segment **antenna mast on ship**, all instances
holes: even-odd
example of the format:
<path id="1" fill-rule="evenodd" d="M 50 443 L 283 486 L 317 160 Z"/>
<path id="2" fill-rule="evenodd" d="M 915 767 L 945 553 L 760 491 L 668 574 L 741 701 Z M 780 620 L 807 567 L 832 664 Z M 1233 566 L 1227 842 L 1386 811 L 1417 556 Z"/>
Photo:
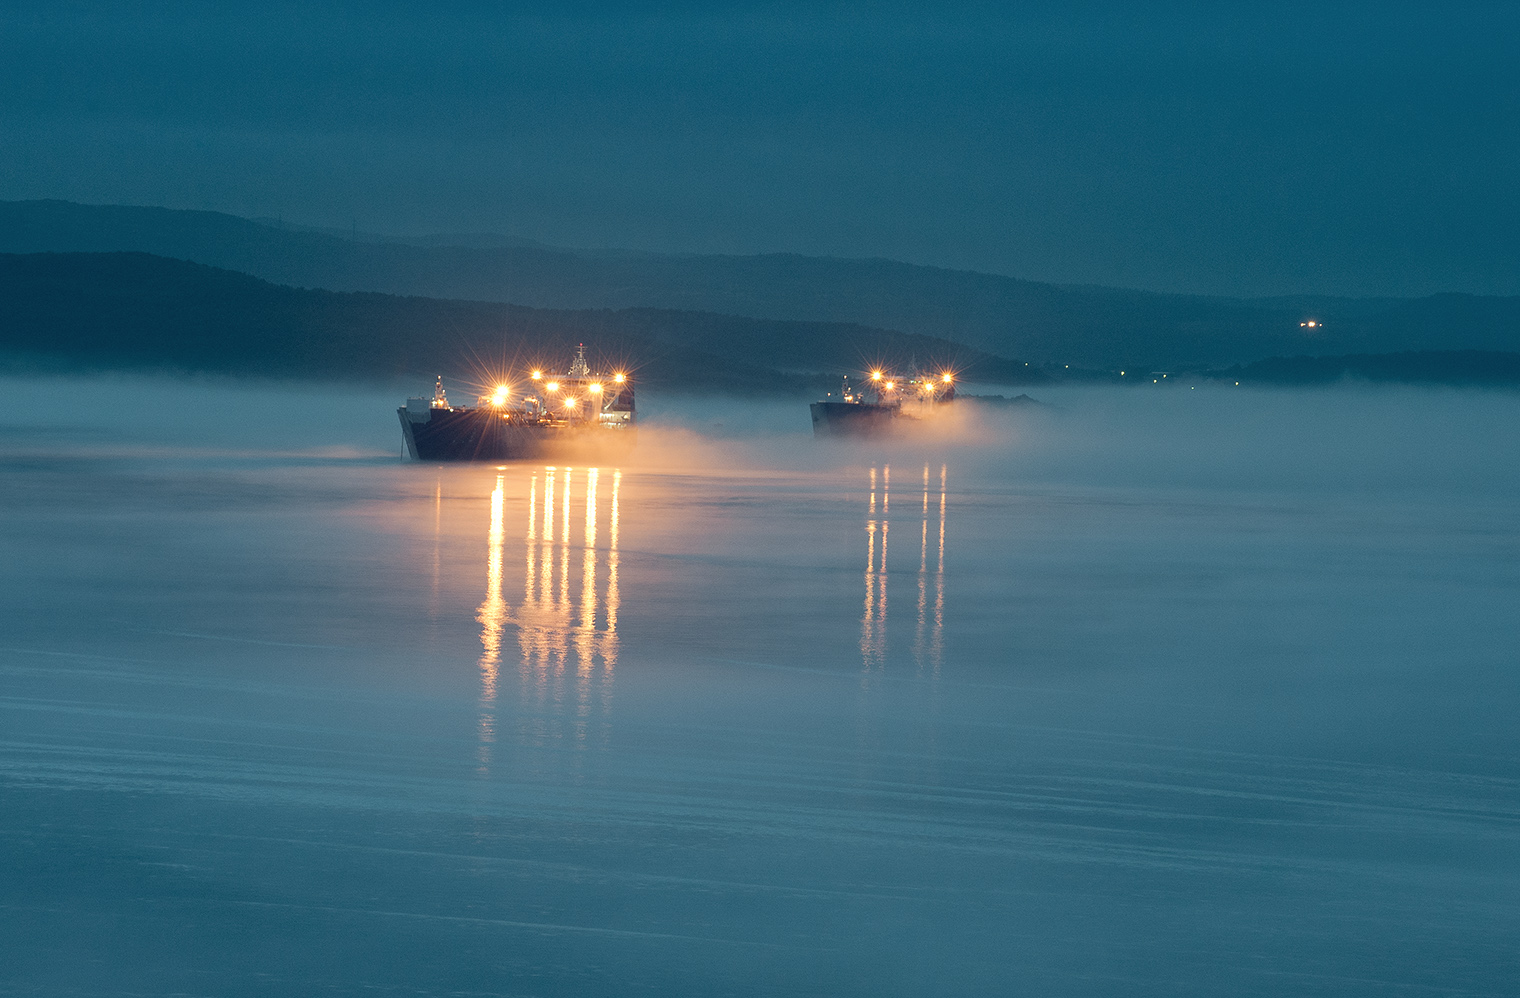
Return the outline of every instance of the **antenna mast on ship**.
<path id="1" fill-rule="evenodd" d="M 589 376 L 590 372 L 584 354 L 584 345 L 582 342 L 578 347 L 577 355 L 572 365 L 569 373 L 572 378 L 585 378 Z"/>

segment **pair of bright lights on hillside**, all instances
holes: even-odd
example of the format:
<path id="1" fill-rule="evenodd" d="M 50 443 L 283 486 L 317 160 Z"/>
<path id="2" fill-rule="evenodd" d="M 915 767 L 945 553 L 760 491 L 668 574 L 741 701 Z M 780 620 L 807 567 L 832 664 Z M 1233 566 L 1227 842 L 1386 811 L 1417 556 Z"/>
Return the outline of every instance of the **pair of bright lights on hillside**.
<path id="1" fill-rule="evenodd" d="M 499 385 L 494 389 L 491 399 L 491 405 L 500 407 L 506 404 L 510 396 L 510 388 L 505 385 Z M 560 384 L 556 380 L 545 383 L 545 391 L 551 393 L 560 391 Z M 600 395 L 605 387 L 599 383 L 594 383 L 586 389 L 593 395 Z M 613 376 L 613 381 L 618 384 L 626 383 L 626 374 L 618 373 Z M 577 402 L 575 398 L 566 398 L 564 404 L 566 408 L 574 408 Z M 539 370 L 534 370 L 531 376 L 534 381 L 542 380 L 544 374 Z"/>

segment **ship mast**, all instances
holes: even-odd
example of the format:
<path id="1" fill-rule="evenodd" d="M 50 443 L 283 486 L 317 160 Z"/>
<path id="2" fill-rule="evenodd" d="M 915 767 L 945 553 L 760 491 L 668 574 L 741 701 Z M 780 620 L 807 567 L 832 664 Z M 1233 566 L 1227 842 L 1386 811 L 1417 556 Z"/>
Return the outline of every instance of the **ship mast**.
<path id="1" fill-rule="evenodd" d="M 590 373 L 584 354 L 584 345 L 582 342 L 578 347 L 577 355 L 570 369 L 569 373 L 570 377 L 578 379 L 583 379 L 588 377 Z"/>

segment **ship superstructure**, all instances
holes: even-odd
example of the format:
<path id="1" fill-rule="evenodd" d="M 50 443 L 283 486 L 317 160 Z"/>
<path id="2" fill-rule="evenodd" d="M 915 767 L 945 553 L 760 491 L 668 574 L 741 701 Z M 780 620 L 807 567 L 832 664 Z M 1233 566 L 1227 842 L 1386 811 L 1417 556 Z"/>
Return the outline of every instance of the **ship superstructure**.
<path id="1" fill-rule="evenodd" d="M 591 370 L 581 344 L 567 373 L 559 375 L 532 370 L 522 391 L 503 381 L 479 396 L 474 406 L 455 406 L 449 402 L 440 375 L 431 398 L 409 398 L 398 411 L 407 453 L 412 459 L 430 461 L 482 461 L 595 456 L 625 449 L 633 443 L 635 412 L 633 377 L 625 372 L 602 373 Z"/>
<path id="2" fill-rule="evenodd" d="M 934 374 L 920 371 L 904 379 L 877 368 L 853 385 L 846 375 L 838 393 L 828 393 L 824 399 L 811 404 L 811 415 L 815 436 L 855 435 L 877 435 L 889 432 L 902 420 L 920 419 L 928 415 L 939 405 L 952 401 L 955 396 L 955 377 L 950 371 Z"/>

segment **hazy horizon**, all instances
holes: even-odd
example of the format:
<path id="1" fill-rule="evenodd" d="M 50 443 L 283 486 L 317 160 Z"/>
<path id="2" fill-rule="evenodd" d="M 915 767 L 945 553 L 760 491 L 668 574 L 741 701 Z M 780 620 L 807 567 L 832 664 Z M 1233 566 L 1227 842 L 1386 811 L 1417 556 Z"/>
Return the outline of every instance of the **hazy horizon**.
<path id="1" fill-rule="evenodd" d="M 500 247 L 529 247 L 568 252 L 644 254 L 682 256 L 756 256 L 797 255 L 839 260 L 879 260 L 1052 284 L 1057 287 L 1073 289 L 1093 288 L 1222 298 L 1265 303 L 1303 298 L 1343 298 L 1354 301 L 1374 301 L 1448 293 L 1478 293 L 1439 288 L 1417 295 L 1350 294 L 1301 292 L 1278 292 L 1256 295 L 1235 295 L 1198 291 L 1173 292 L 1157 288 L 1076 281 L 1044 281 L 1023 275 L 909 260 L 879 255 L 808 254 L 785 249 L 706 253 L 690 250 L 636 248 L 630 245 L 574 245 L 549 242 L 499 231 L 476 230 L 466 231 L 421 228 L 402 231 L 383 231 L 341 227 L 284 217 L 250 216 L 212 208 L 140 203 L 92 203 L 60 198 L 14 199 L 18 201 L 58 201 L 94 207 L 117 207 L 217 212 L 263 226 L 327 236 L 339 239 L 356 239 L 362 243 L 391 243 L 435 247 L 493 248 Z M 1520 295 L 1519 289 L 1499 296 L 1508 297 Z"/>

